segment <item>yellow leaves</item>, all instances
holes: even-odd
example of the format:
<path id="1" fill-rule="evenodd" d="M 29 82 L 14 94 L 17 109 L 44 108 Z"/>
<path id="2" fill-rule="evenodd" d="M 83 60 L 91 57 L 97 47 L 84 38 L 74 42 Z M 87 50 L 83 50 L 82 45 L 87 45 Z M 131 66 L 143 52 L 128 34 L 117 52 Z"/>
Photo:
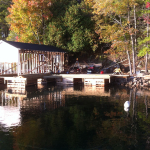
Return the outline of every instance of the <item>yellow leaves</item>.
<path id="1" fill-rule="evenodd" d="M 94 9 L 94 13 L 99 14 L 108 15 L 110 13 L 114 13 L 115 11 L 115 7 L 118 7 L 118 5 L 113 3 L 114 0 L 104 0 L 106 1 L 102 0 L 96 0 L 96 2 L 93 7 Z"/>
<path id="2" fill-rule="evenodd" d="M 127 24 L 130 24 L 130 21 L 127 21 Z"/>
<path id="3" fill-rule="evenodd" d="M 43 20 L 48 20 L 48 18 L 52 17 L 52 14 L 49 8 L 51 5 L 51 1 L 49 0 L 13 0 L 13 5 L 7 10 L 11 13 L 9 14 L 11 15 L 7 16 L 8 20 L 8 22 L 10 25 L 10 30 L 16 32 L 19 36 L 20 37 L 19 40 L 23 40 L 26 38 L 30 37 L 31 35 L 32 32 L 32 37 L 34 32 L 34 34 L 38 34 L 40 32 L 40 28 L 41 28 L 43 24 L 42 23 Z M 33 37 L 31 38 L 35 39 Z"/>
<path id="4" fill-rule="evenodd" d="M 94 3 L 95 4 L 94 0 L 84 0 L 85 4 L 91 6 L 89 7 L 93 7 Z"/>
<path id="5" fill-rule="evenodd" d="M 121 0 L 123 1 L 117 0 L 96 0 L 94 1 L 95 3 L 93 4 L 94 12 L 92 13 L 100 15 L 101 14 L 105 16 L 108 15 L 112 15 L 110 14 L 116 15 L 127 14 L 128 2 L 130 6 L 136 5 L 135 1 L 133 0 Z M 85 0 L 87 1 L 89 0 Z"/>

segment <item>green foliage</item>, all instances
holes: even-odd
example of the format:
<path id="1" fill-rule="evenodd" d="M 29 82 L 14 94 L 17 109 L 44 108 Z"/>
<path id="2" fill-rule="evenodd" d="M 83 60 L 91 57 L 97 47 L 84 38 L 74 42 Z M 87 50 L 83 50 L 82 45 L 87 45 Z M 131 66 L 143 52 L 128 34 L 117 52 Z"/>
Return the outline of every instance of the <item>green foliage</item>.
<path id="1" fill-rule="evenodd" d="M 7 8 L 10 6 L 12 0 L 7 0 L 3 1 L 0 1 L 0 39 L 6 39 L 6 38 L 8 35 L 9 26 L 8 25 L 5 19 L 5 18 L 8 14 Z"/>
<path id="2" fill-rule="evenodd" d="M 65 8 L 65 12 L 63 9 L 61 16 L 57 11 L 59 8 L 55 9 L 53 17 L 47 28 L 47 33 L 45 37 L 44 43 L 47 44 L 53 45 L 67 50 L 76 52 L 86 50 L 95 50 L 96 47 L 94 47 L 95 45 L 94 41 L 96 40 L 96 35 L 94 29 L 94 21 L 92 21 L 91 15 L 90 15 L 88 10 L 83 1 L 80 5 L 76 2 L 68 3 L 68 6 L 64 6 L 63 3 L 63 1 L 61 1 L 59 5 L 60 7 L 64 7 Z M 59 6 L 57 5 L 56 5 L 57 7 Z M 55 5 L 54 3 L 54 5 L 53 8 Z"/>
<path id="3" fill-rule="evenodd" d="M 138 40 L 139 50 L 138 56 L 143 56 L 150 52 L 150 37 L 147 28 L 149 28 L 149 19 L 148 17 L 150 13 L 150 10 L 148 8 L 144 7 L 145 8 L 141 10 L 141 16 L 143 17 L 144 27 L 144 28 L 141 33 L 142 33 L 139 38 Z M 150 2 L 148 1 L 143 1 L 145 2 L 144 4 L 146 7 L 146 2 Z"/>
<path id="4" fill-rule="evenodd" d="M 8 41 L 16 41 L 16 37 L 19 35 L 13 31 L 11 31 L 10 30 L 9 35 L 7 38 Z"/>
<path id="5" fill-rule="evenodd" d="M 139 41 L 139 46 L 147 43 L 148 42 L 150 42 L 150 37 L 145 37 L 144 39 L 140 40 Z"/>
<path id="6" fill-rule="evenodd" d="M 142 56 L 146 55 L 146 54 L 149 50 L 150 46 L 149 48 L 147 47 L 142 47 L 139 52 L 138 55 L 138 56 Z"/>

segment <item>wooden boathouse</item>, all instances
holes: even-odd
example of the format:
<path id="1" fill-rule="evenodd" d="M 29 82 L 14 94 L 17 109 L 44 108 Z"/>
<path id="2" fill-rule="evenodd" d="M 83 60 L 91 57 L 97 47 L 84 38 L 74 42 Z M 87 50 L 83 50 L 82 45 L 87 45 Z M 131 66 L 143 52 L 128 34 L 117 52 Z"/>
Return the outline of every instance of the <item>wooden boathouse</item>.
<path id="1" fill-rule="evenodd" d="M 47 73 L 51 72 L 51 71 L 55 73 L 59 71 L 60 72 L 64 71 L 64 55 L 65 51 L 61 49 L 57 48 L 53 46 L 42 45 L 26 43 L 17 42 L 7 41 L 0 40 L 0 75 L 5 75 L 10 74 L 14 75 L 15 74 L 18 76 L 25 74 L 30 74 Z"/>

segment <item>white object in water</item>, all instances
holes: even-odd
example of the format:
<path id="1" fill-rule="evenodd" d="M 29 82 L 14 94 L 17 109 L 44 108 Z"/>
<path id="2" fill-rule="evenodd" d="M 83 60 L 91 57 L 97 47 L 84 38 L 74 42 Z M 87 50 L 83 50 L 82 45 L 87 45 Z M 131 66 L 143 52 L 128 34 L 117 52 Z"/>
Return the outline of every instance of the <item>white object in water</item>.
<path id="1" fill-rule="evenodd" d="M 124 109 L 125 111 L 129 111 L 130 103 L 131 102 L 127 101 L 124 103 Z"/>

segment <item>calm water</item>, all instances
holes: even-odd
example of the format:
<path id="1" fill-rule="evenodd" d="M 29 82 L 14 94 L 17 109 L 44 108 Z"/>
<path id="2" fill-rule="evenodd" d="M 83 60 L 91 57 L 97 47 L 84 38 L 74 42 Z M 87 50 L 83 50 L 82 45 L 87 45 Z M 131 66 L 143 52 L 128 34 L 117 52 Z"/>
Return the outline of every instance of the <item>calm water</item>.
<path id="1" fill-rule="evenodd" d="M 0 150 L 125 150 L 129 149 L 130 150 L 135 149 L 137 150 L 150 149 L 150 94 L 149 89 L 135 89 L 131 90 L 119 87 L 117 88 L 110 87 L 106 88 L 76 86 L 72 87 L 52 86 L 40 86 L 36 87 L 31 87 L 26 89 L 26 91 L 21 90 L 22 94 L 15 94 L 16 91 L 9 89 L 5 89 L 1 86 L 0 97 Z M 129 100 L 130 104 L 130 109 L 124 108 L 124 103 Z"/>

